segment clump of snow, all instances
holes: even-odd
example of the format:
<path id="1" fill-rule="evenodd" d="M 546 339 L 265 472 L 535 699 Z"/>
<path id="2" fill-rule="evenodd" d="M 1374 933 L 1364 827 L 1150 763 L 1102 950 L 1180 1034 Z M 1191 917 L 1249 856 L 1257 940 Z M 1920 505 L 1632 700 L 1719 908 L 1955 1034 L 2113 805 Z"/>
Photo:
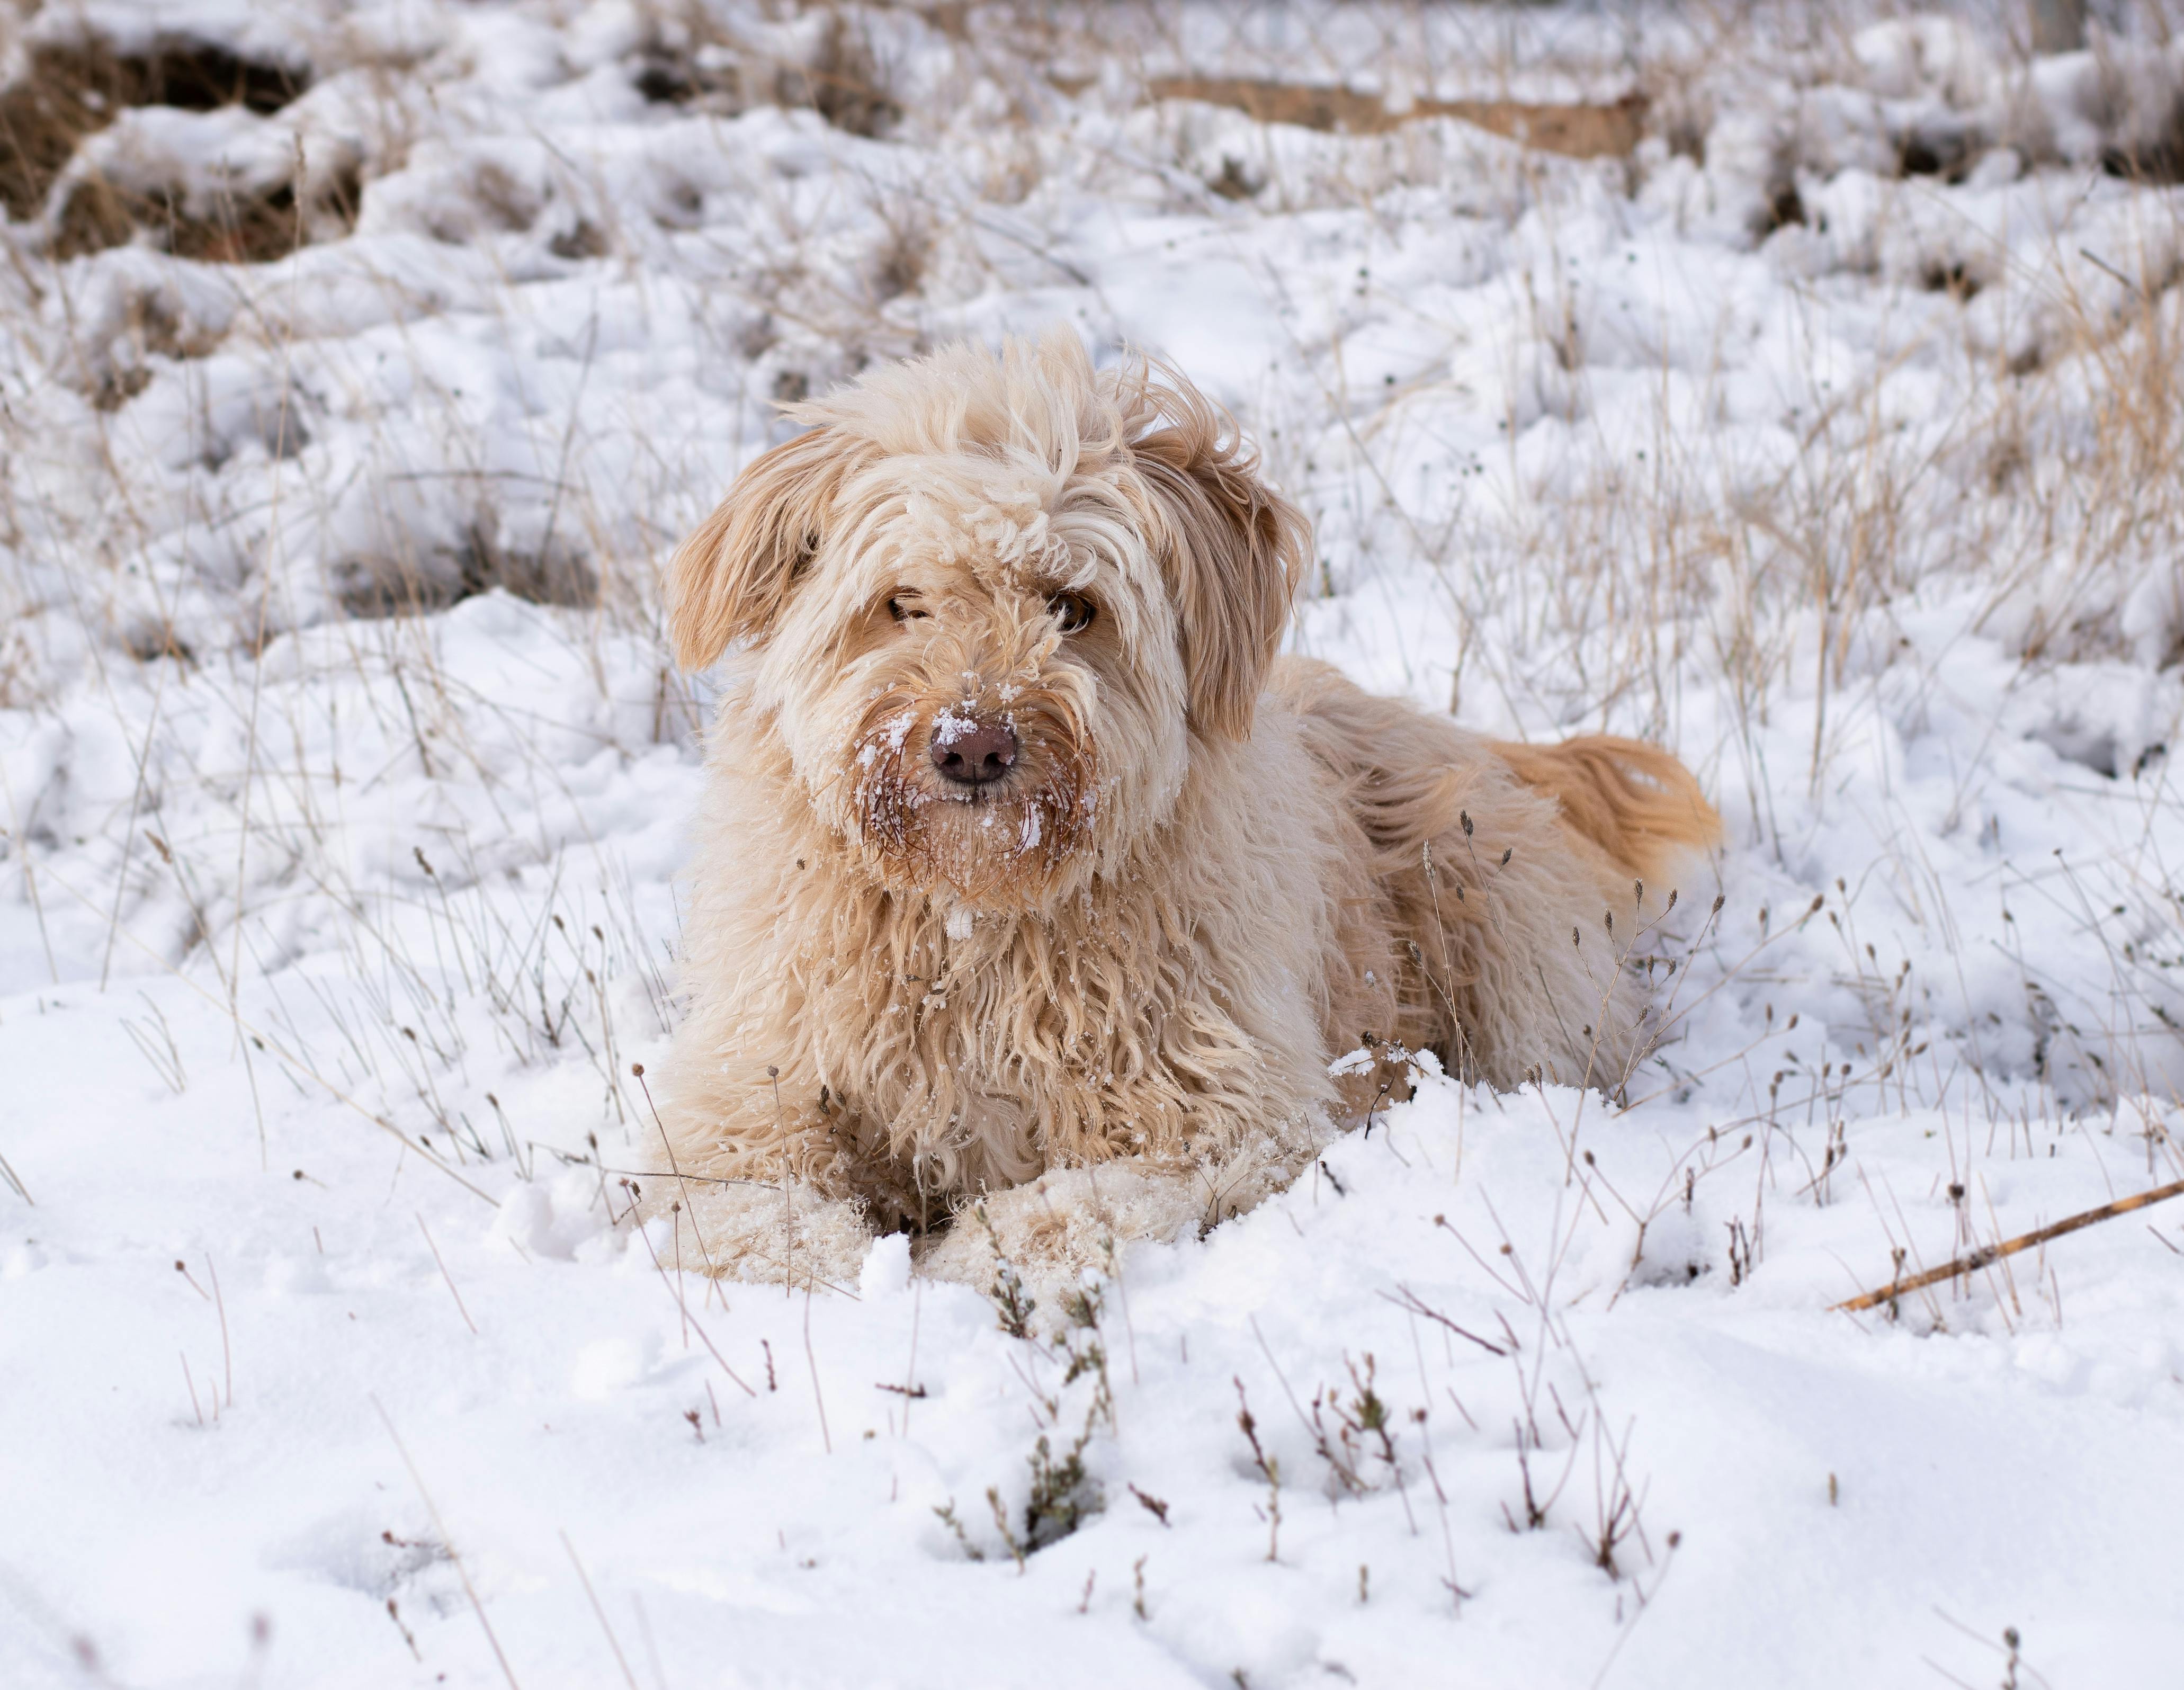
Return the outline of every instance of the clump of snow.
<path id="1" fill-rule="evenodd" d="M 2155 1205 L 1852 1319 L 1832 1302 L 2180 1176 L 2180 814 L 2184 222 L 2175 46 L 2098 28 L 2084 53 L 2025 61 L 1983 25 L 1864 10 L 1319 6 L 925 14 L 907 8 L 385 4 L 101 3 L 41 11 L 23 51 L 98 36 L 124 54 L 181 36 L 309 77 L 278 111 L 131 107 L 94 131 L 7 240 L 0 325 L 0 1364 L 2 1679 L 10 1683 L 705 1682 L 734 1663 L 754 1682 L 1410 1683 L 1446 1669 L 1523 1684 L 2002 1682 L 2014 1631 L 2023 1682 L 2166 1684 L 2183 1639 L 2164 1578 L 2183 1486 L 2184 1222 Z M 667 662 L 660 569 L 793 400 L 918 346 L 1055 322 L 1165 354 L 1236 411 L 1319 535 L 1293 646 L 1494 733 L 1637 733 L 1678 749 L 1720 801 L 1730 839 L 1652 938 L 1662 1047 L 1619 1099 L 1466 1090 L 1432 1071 L 1263 1204 L 1106 1169 L 1059 1170 L 1039 1191 L 1087 1285 L 1005 1268 L 967 1220 L 918 1252 L 794 1190 L 690 1187 L 669 1200 L 783 1258 L 773 1284 L 715 1283 L 656 1221 L 649 1066 L 672 1028 L 671 952 L 709 693 Z M 1349 84 L 1391 98 L 1654 99 L 1630 159 L 1552 159 L 1444 118 L 1351 137 L 1145 96 L 1144 77 L 1185 73 Z M 62 257 L 66 196 L 93 175 L 215 226 L 222 204 L 354 173 L 361 202 L 269 263 L 187 257 L 155 229 Z M 905 711 L 859 756 L 900 753 Z"/>

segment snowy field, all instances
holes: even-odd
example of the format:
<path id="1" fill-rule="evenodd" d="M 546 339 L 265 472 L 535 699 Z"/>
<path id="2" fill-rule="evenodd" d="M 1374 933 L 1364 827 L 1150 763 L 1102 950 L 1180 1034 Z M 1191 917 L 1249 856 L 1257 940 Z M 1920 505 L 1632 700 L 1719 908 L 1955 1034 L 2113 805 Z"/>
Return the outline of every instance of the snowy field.
<path id="1" fill-rule="evenodd" d="M 6 25 L 0 333 L 0 1682 L 10 1686 L 1728 1686 L 2173 1687 L 2184 1659 L 2184 1201 L 2123 1215 L 1859 1314 L 1832 1304 L 2184 1174 L 2184 804 L 2173 772 L 2184 694 L 2184 32 L 2174 4 L 2098 4 L 2088 51 L 2033 57 L 2014 6 L 1936 17 L 1833 6 L 766 7 L 753 0 L 56 0 Z M 660 568 L 794 399 L 922 346 L 1052 325 L 1168 355 L 1240 416 L 1319 533 L 1292 645 L 1498 734 L 1653 736 L 1699 771 L 1729 828 L 1659 938 L 1664 1045 L 1623 1097 L 1466 1090 L 1432 1075 L 1284 1193 L 1201 1239 L 1121 1245 L 1106 1278 L 1022 1319 L 883 1239 L 843 1282 L 711 1283 L 627 1218 L 652 1125 L 635 1067 L 665 1050 L 704 689 L 666 663 Z M 1268 85 L 1352 90 L 1347 131 L 1256 120 Z M 1570 105 L 1614 114 L 1586 158 L 1518 144 Z"/>

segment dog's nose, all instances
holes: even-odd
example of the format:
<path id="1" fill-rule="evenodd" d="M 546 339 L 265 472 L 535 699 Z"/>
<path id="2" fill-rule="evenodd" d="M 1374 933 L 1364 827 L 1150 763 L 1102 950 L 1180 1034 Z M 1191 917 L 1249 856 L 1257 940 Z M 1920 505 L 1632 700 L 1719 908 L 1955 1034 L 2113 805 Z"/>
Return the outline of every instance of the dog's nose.
<path id="1" fill-rule="evenodd" d="M 946 779 L 971 787 L 994 782 L 1006 773 L 1017 758 L 1019 745 L 1016 733 L 1006 725 L 978 721 L 950 713 L 943 716 L 933 733 L 928 750 L 933 765 Z"/>

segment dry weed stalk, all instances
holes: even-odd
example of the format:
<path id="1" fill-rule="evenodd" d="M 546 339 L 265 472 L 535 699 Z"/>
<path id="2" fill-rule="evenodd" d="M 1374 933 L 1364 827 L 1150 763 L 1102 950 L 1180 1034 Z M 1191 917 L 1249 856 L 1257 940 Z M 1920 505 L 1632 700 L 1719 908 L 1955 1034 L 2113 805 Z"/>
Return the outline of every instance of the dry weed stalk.
<path id="1" fill-rule="evenodd" d="M 1963 1254 L 1938 1267 L 1906 1278 L 1902 1277 L 1900 1253 L 1897 1275 L 1886 1287 L 1861 1294 L 1832 1306 L 1838 1312 L 1856 1312 L 1886 1305 L 1892 1308 L 1902 1295 L 1981 1270 L 1998 1261 L 2076 1230 L 2184 1194 L 2184 1180 L 2100 1206 L 2003 1241 Z"/>

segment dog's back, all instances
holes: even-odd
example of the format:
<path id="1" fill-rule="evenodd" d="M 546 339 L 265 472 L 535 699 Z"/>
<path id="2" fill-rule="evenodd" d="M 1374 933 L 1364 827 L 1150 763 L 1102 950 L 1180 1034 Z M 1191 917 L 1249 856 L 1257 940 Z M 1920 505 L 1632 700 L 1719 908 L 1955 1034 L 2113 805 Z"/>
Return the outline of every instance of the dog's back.
<path id="1" fill-rule="evenodd" d="M 1333 1009 L 1329 1047 L 1347 1049 L 1366 1031 L 1437 1052 L 1454 1071 L 1507 1086 L 1535 1068 L 1563 1083 L 1615 1086 L 1648 1044 L 1638 1027 L 1641 1002 L 1625 967 L 1641 934 L 1662 914 L 1679 857 L 1715 842 L 1720 823 L 1690 773 L 1669 753 L 1630 740 L 1592 735 L 1546 747 L 1489 740 L 1407 703 L 1366 693 L 1325 663 L 1286 657 L 1268 675 L 1271 701 L 1291 714 L 1347 823 L 1346 848 L 1372 893 L 1349 917 L 1333 976 L 1351 984 Z"/>

